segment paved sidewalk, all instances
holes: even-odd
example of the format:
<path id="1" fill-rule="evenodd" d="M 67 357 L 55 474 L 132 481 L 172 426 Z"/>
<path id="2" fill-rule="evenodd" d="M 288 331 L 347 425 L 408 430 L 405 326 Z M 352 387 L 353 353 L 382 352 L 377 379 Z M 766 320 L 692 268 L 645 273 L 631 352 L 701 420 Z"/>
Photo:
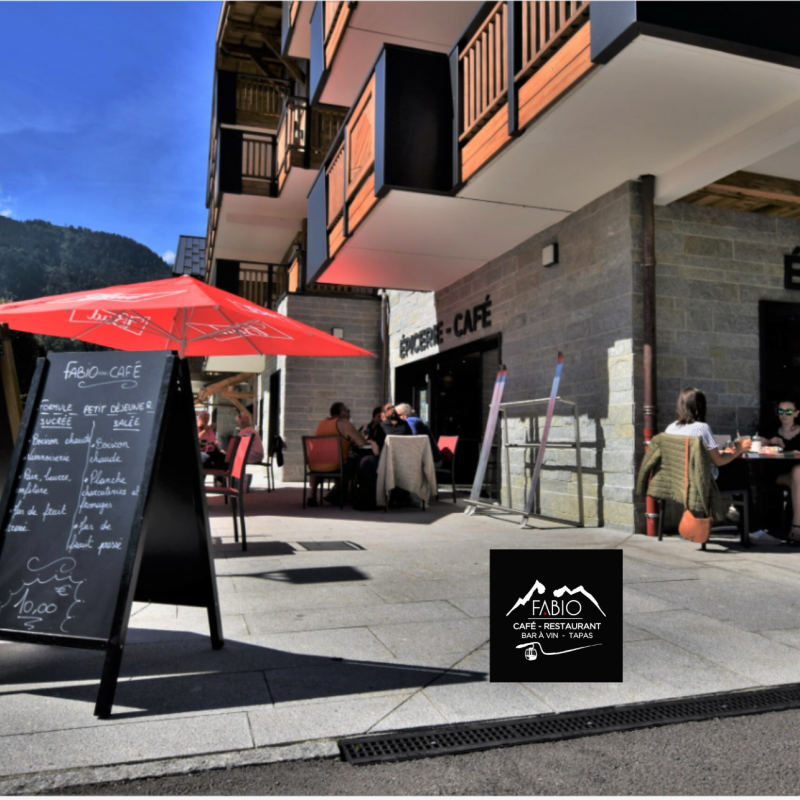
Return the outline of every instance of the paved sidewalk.
<path id="1" fill-rule="evenodd" d="M 337 737 L 412 727 L 535 714 L 800 681 L 800 548 L 781 547 L 774 539 L 745 551 L 730 537 L 704 551 L 677 538 L 660 542 L 607 529 L 578 529 L 545 524 L 538 530 L 520 530 L 514 518 L 465 517 L 462 506 L 443 501 L 426 510 L 363 513 L 330 507 L 302 510 L 300 489 L 288 485 L 273 493 L 253 492 L 249 509 L 248 554 L 232 543 L 232 520 L 220 497 L 210 500 L 225 648 L 211 651 L 205 610 L 137 604 L 134 611 L 112 718 L 100 722 L 92 714 L 102 663 L 102 654 L 0 642 L 0 792 L 32 791 L 73 784 L 244 763 L 335 754 Z M 623 684 L 489 684 L 488 550 L 518 548 L 622 548 L 624 552 L 625 668 Z"/>

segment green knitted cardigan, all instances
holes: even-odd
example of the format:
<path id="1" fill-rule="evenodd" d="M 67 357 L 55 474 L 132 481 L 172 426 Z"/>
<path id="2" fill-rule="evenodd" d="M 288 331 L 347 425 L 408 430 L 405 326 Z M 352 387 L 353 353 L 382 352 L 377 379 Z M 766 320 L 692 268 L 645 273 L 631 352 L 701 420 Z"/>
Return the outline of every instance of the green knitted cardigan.
<path id="1" fill-rule="evenodd" d="M 725 522 L 725 510 L 719 490 L 713 478 L 711 469 L 712 464 L 707 450 L 701 438 L 666 434 L 659 434 L 654 437 L 641 465 L 636 486 L 637 494 L 684 503 L 685 442 L 689 440 L 689 475 L 686 507 L 697 517 L 713 517 L 714 523 Z M 652 478 L 648 484 L 648 477 L 652 471 Z"/>

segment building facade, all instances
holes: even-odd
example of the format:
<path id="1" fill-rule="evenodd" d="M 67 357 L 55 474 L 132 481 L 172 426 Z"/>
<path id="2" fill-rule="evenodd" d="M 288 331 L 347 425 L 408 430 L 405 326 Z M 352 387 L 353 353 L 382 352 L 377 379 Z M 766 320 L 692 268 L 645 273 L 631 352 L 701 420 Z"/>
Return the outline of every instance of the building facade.
<path id="1" fill-rule="evenodd" d="M 565 355 L 560 395 L 556 418 L 537 496 L 542 515 L 577 521 L 580 456 L 585 523 L 645 530 L 645 504 L 633 495 L 635 475 L 648 437 L 671 422 L 679 389 L 696 384 L 708 393 L 710 423 L 718 434 L 769 432 L 774 402 L 799 389 L 800 348 L 787 333 L 800 311 L 795 275 L 800 235 L 800 59 L 789 32 L 798 12 L 791 4 L 705 3 L 240 2 L 223 4 L 217 42 L 218 62 L 209 164 L 207 280 L 325 330 L 340 329 L 347 339 L 376 353 L 376 360 L 270 359 L 259 378 L 264 434 L 280 433 L 288 444 L 284 480 L 301 476 L 300 435 L 311 432 L 335 399 L 348 402 L 359 425 L 384 398 L 411 402 L 439 435 L 458 435 L 457 482 L 472 484 L 496 373 L 507 367 L 506 402 L 537 400 L 548 396 L 559 351 Z M 527 495 L 543 418 L 541 405 L 520 407 L 499 430 L 485 484 L 486 493 L 504 505 L 519 507 Z"/>

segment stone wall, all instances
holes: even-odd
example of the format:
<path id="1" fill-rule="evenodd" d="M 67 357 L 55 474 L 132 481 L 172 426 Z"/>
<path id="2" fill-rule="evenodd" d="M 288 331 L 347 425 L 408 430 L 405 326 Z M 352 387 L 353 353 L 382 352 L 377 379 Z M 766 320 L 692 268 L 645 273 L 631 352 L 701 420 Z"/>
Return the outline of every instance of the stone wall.
<path id="1" fill-rule="evenodd" d="M 634 380 L 641 347 L 641 296 L 635 289 L 632 267 L 632 215 L 638 210 L 638 184 L 625 184 L 438 293 L 391 292 L 391 368 L 491 335 L 502 334 L 502 359 L 508 368 L 505 402 L 549 396 L 559 349 L 565 358 L 560 394 L 579 403 L 584 473 L 586 524 L 608 524 L 632 530 L 637 521 L 633 496 L 635 457 L 634 424 L 637 399 Z M 400 339 L 444 319 L 447 328 L 455 313 L 481 303 L 488 294 L 492 298 L 491 327 L 458 338 L 445 332 L 444 343 L 400 361 Z M 575 452 L 550 450 L 541 484 L 542 513 L 576 520 Z M 522 506 L 531 474 L 531 451 L 514 450 L 510 477 L 504 476 L 503 499 Z M 509 438 L 514 442 L 529 439 L 540 420 L 520 416 L 510 424 Z M 551 432 L 551 441 L 574 439 L 572 423 L 563 406 Z M 555 240 L 559 243 L 560 263 L 554 268 L 541 267 L 541 248 Z"/>
<path id="2" fill-rule="evenodd" d="M 800 221 L 679 203 L 657 209 L 656 226 L 657 269 L 657 383 L 660 431 L 674 419 L 677 394 L 689 385 L 702 388 L 708 397 L 708 422 L 717 434 L 755 433 L 759 408 L 759 299 L 799 303 L 800 293 L 783 288 L 784 257 L 800 244 Z"/>
<path id="3" fill-rule="evenodd" d="M 281 433 L 287 445 L 284 468 L 276 471 L 276 476 L 285 481 L 303 481 L 302 435 L 313 435 L 320 420 L 328 416 L 330 404 L 337 401 L 344 401 L 351 410 L 351 419 L 358 428 L 370 419 L 372 410 L 380 401 L 380 358 L 356 357 L 328 358 L 276 357 L 264 373 L 264 417 L 266 422 L 269 404 L 269 376 L 277 369 L 281 369 Z M 277 309 L 296 320 L 329 333 L 334 326 L 344 328 L 344 339 L 380 356 L 380 302 L 378 298 L 297 294 L 288 294 Z"/>

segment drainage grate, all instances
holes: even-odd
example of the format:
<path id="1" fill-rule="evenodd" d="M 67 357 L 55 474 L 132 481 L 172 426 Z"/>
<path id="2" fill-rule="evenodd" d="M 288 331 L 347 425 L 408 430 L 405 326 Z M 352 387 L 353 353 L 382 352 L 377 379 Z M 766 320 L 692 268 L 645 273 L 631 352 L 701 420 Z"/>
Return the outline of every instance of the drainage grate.
<path id="1" fill-rule="evenodd" d="M 710 694 L 681 699 L 613 706 L 590 710 L 458 725 L 413 729 L 399 733 L 339 740 L 341 756 L 353 765 L 404 760 L 440 755 L 469 752 L 499 747 L 580 737 L 588 735 L 724 717 L 783 710 L 800 707 L 800 683 L 764 689 Z"/>

